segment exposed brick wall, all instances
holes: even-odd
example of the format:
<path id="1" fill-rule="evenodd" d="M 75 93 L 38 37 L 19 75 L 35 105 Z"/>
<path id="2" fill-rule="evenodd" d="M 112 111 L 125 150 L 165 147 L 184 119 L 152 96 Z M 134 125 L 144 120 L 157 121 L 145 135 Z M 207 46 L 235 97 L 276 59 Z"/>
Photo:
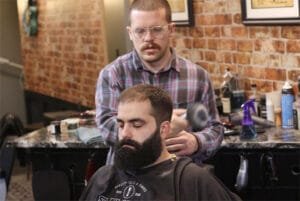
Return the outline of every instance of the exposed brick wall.
<path id="1" fill-rule="evenodd" d="M 38 35 L 34 37 L 28 37 L 23 30 L 22 23 L 22 15 L 27 1 L 22 0 L 18 0 L 18 8 L 20 24 L 22 49 L 22 57 L 24 66 L 25 82 L 25 88 L 32 91 L 71 102 L 93 107 L 94 103 L 95 86 L 99 71 L 107 62 L 107 56 L 106 41 L 104 32 L 103 13 L 103 1 L 99 0 L 38 0 Z"/>
<path id="2" fill-rule="evenodd" d="M 266 92 L 280 89 L 286 79 L 295 81 L 300 74 L 300 26 L 246 26 L 241 23 L 241 9 L 240 0 L 193 0 L 195 20 L 195 27 L 191 28 L 183 28 L 179 27 L 172 41 L 172 43 L 180 54 L 190 59 L 199 64 L 209 71 L 215 86 L 219 86 L 222 81 L 222 75 L 226 68 L 230 68 L 232 72 L 239 73 L 245 81 L 245 86 L 246 90 L 250 91 L 250 84 L 256 83 L 260 92 Z"/>
<path id="3" fill-rule="evenodd" d="M 246 90 L 250 90 L 250 83 L 256 83 L 261 93 L 280 89 L 286 79 L 295 81 L 300 72 L 300 26 L 246 26 L 241 23 L 241 11 L 240 0 L 193 0 L 195 20 L 195 27 L 178 27 L 171 42 L 179 54 L 190 59 L 204 67 L 210 73 L 215 86 L 219 86 L 222 81 L 222 75 L 226 68 L 230 68 L 232 72 L 239 73 L 244 80 Z M 23 61 L 25 72 L 25 83 L 26 89 L 86 106 L 94 107 L 94 98 L 95 86 L 98 73 L 107 62 L 107 54 L 103 18 L 103 0 L 38 0 L 39 16 L 39 32 L 37 37 L 27 37 L 22 30 L 21 36 Z M 26 0 L 18 0 L 18 5 L 20 17 L 20 23 Z"/>

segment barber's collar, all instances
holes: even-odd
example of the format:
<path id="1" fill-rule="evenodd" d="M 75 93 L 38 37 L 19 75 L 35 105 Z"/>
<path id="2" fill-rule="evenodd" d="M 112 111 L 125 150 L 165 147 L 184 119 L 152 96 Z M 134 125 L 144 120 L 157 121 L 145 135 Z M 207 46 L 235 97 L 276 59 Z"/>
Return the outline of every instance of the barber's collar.
<path id="1" fill-rule="evenodd" d="M 171 50 L 171 59 L 167 67 L 164 68 L 157 73 L 165 72 L 171 69 L 173 69 L 178 72 L 180 72 L 180 70 L 179 65 L 176 65 L 178 61 L 177 61 L 175 52 L 174 48 L 170 48 Z M 149 70 L 143 63 L 141 59 L 135 49 L 133 52 L 133 56 L 135 65 L 133 66 L 137 69 L 135 70 L 142 70 L 149 71 Z"/>

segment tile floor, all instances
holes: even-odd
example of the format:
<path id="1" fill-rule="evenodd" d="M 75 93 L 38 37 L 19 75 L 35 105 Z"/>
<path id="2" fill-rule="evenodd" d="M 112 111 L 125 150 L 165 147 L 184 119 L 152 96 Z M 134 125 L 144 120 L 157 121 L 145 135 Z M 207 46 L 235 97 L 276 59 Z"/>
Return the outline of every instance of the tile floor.
<path id="1" fill-rule="evenodd" d="M 24 167 L 19 166 L 19 164 L 17 160 L 16 159 L 14 166 L 12 175 L 9 186 L 8 193 L 6 199 L 6 201 L 34 201 L 31 185 L 31 175 L 27 175 L 28 166 Z"/>

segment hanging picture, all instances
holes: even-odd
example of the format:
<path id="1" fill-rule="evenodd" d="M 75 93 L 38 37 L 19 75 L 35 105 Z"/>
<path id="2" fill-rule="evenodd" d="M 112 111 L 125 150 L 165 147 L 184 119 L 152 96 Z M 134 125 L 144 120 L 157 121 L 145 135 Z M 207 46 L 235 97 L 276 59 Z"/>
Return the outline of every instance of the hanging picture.
<path id="1" fill-rule="evenodd" d="M 192 26 L 194 25 L 194 21 L 192 0 L 168 0 L 169 3 L 171 7 L 172 13 L 172 21 L 178 26 Z"/>
<path id="2" fill-rule="evenodd" d="M 256 25 L 257 24 L 300 24 L 300 9 L 299 4 L 300 0 L 241 0 L 242 12 L 242 20 L 244 24 Z"/>

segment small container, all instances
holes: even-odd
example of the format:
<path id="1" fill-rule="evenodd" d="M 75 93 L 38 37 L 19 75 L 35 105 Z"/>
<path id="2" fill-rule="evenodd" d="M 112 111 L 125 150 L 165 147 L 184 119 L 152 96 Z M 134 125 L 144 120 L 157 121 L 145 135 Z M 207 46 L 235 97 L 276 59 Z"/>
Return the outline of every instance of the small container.
<path id="1" fill-rule="evenodd" d="M 60 125 L 60 121 L 52 121 L 50 124 L 50 130 L 51 134 L 56 134 L 56 135 L 61 133 Z"/>
<path id="2" fill-rule="evenodd" d="M 231 102 L 232 104 L 232 110 L 235 111 L 239 111 L 241 107 L 241 106 L 245 101 L 245 94 L 244 90 L 236 90 L 232 92 Z"/>
<path id="3" fill-rule="evenodd" d="M 282 123 L 281 112 L 281 108 L 275 108 L 274 112 L 275 114 L 275 123 L 276 127 L 281 127 Z"/>

